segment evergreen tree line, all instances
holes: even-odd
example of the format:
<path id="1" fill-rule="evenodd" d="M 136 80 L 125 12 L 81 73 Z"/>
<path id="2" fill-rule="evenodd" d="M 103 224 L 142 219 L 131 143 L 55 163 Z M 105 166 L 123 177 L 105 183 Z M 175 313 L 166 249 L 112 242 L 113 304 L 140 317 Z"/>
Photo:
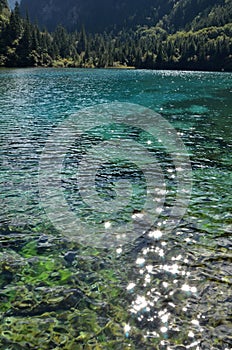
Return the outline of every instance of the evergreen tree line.
<path id="1" fill-rule="evenodd" d="M 139 27 L 135 30 L 122 30 L 117 34 L 105 32 L 100 34 L 94 34 L 86 33 L 84 28 L 79 32 L 68 33 L 66 29 L 59 25 L 52 34 L 45 30 L 39 30 L 38 26 L 31 23 L 28 17 L 25 19 L 20 16 L 19 8 L 17 4 L 14 10 L 0 22 L 0 66 L 13 67 L 34 67 L 38 66 L 53 67 L 94 67 L 98 68 L 109 67 L 132 66 L 136 68 L 163 69 L 186 69 L 209 70 L 221 70 L 232 71 L 232 23 L 219 27 L 214 26 L 194 31 L 182 31 L 172 34 L 159 27 Z"/>

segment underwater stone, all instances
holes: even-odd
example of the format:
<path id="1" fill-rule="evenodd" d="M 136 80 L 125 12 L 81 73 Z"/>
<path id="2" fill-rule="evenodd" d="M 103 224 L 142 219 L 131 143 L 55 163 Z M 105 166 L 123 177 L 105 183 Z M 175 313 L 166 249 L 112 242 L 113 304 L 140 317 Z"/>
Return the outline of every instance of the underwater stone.
<path id="1" fill-rule="evenodd" d="M 76 257 L 77 253 L 76 251 L 69 251 L 65 254 L 64 258 L 68 263 L 72 264 Z"/>
<path id="2" fill-rule="evenodd" d="M 44 243 L 48 241 L 49 237 L 45 235 L 41 236 L 40 235 L 38 242 L 40 243 Z"/>

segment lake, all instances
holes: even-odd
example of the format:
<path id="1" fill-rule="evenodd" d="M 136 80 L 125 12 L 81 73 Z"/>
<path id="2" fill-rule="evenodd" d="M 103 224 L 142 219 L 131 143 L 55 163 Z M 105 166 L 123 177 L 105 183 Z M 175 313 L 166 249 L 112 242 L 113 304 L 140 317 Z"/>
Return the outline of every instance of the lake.
<path id="1" fill-rule="evenodd" d="M 231 291 L 232 276 L 231 257 L 232 209 L 232 137 L 232 81 L 230 73 L 100 69 L 0 69 L 0 187 L 0 273 L 1 349 L 210 349 L 225 350 L 232 348 L 231 323 L 232 298 Z"/>

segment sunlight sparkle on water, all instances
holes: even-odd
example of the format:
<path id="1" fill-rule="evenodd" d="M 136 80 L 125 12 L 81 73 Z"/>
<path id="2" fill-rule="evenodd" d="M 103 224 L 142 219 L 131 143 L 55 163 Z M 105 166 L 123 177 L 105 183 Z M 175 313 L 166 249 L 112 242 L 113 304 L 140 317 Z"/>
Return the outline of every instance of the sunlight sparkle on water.
<path id="1" fill-rule="evenodd" d="M 121 247 L 120 247 L 116 249 L 116 253 L 120 255 L 123 251 Z"/>
<path id="2" fill-rule="evenodd" d="M 128 324 L 127 323 L 124 327 L 124 332 L 126 336 L 127 337 L 128 337 L 131 329 L 131 326 Z"/>
<path id="3" fill-rule="evenodd" d="M 195 293 L 197 292 L 197 288 L 196 287 L 192 287 L 186 284 L 185 284 L 184 285 L 183 284 L 181 288 L 183 291 Z"/>
<path id="4" fill-rule="evenodd" d="M 134 313 L 139 313 L 137 312 L 144 310 L 142 311 L 147 311 L 148 303 L 148 302 L 144 296 L 142 296 L 138 295 L 136 299 L 132 304 L 132 307 L 131 312 Z"/>
<path id="5" fill-rule="evenodd" d="M 139 258 L 136 260 L 136 264 L 140 266 L 143 266 L 145 262 L 145 259 L 143 258 Z"/>
<path id="6" fill-rule="evenodd" d="M 107 229 L 111 228 L 112 225 L 111 222 L 105 222 L 104 227 L 105 225 L 105 229 Z"/>
<path id="7" fill-rule="evenodd" d="M 166 333 L 168 330 L 168 328 L 166 327 L 161 327 L 160 329 L 162 333 Z"/>
<path id="8" fill-rule="evenodd" d="M 144 215 L 143 213 L 136 213 L 132 215 L 132 219 L 143 219 Z"/>
<path id="9" fill-rule="evenodd" d="M 136 285 L 136 284 L 132 282 L 128 284 L 130 285 L 127 286 L 127 290 L 129 291 L 133 290 Z"/>
<path id="10" fill-rule="evenodd" d="M 161 238 L 163 234 L 160 230 L 153 230 L 155 231 L 151 231 L 148 235 L 150 238 L 157 239 Z"/>
<path id="11" fill-rule="evenodd" d="M 147 267 L 146 265 L 146 268 L 148 272 L 148 273 L 152 273 L 153 271 L 153 266 L 152 265 L 148 265 Z"/>

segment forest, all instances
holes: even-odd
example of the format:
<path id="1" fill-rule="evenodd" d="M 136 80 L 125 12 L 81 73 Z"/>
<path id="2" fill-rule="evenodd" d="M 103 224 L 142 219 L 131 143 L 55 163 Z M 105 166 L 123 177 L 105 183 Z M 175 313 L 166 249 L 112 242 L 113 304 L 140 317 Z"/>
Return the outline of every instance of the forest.
<path id="1" fill-rule="evenodd" d="M 154 26 L 138 25 L 134 28 L 122 27 L 118 31 L 110 30 L 97 33 L 87 31 L 84 26 L 77 30 L 71 31 L 60 25 L 50 32 L 46 29 L 41 29 L 36 23 L 32 23 L 28 15 L 22 17 L 18 3 L 12 11 L 10 11 L 5 0 L 0 0 L 0 66 L 9 67 L 81 67 L 85 68 L 130 67 L 141 69 L 180 69 L 189 70 L 232 71 L 232 23 L 228 22 L 228 18 L 217 12 L 213 12 L 215 17 L 206 23 L 198 24 L 195 29 L 171 31 L 165 24 L 160 22 Z"/>

